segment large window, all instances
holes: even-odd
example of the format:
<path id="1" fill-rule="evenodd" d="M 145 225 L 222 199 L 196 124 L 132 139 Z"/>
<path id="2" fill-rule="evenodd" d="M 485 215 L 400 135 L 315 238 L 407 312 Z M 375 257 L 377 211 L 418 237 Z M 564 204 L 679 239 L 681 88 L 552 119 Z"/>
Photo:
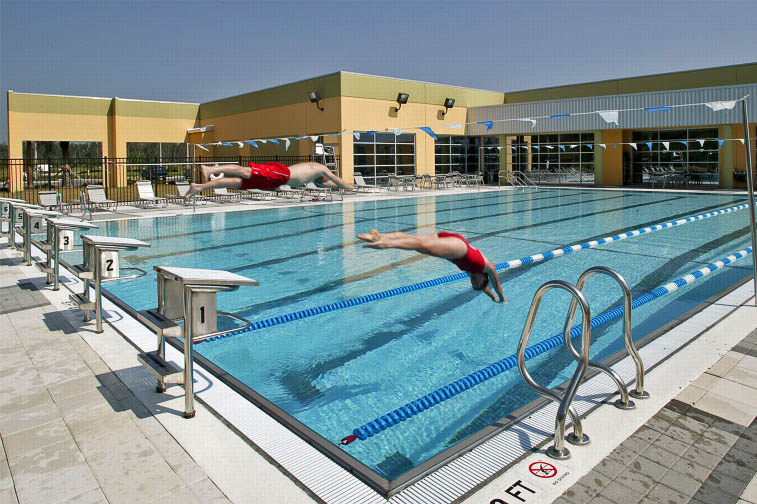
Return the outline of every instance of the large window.
<path id="1" fill-rule="evenodd" d="M 404 175 L 415 175 L 415 134 L 404 133 L 399 135 L 391 133 L 379 133 L 371 134 L 364 132 L 360 132 L 360 138 L 354 140 L 354 171 L 362 174 L 369 183 L 381 183 L 386 180 L 377 177 L 385 177 L 389 174 Z"/>
<path id="2" fill-rule="evenodd" d="M 563 183 L 594 184 L 594 133 L 566 133 L 559 134 L 535 135 L 531 137 L 532 173 L 537 176 L 553 177 L 555 182 Z"/>
<path id="3" fill-rule="evenodd" d="M 662 174 L 684 174 L 688 183 L 718 184 L 719 155 L 718 128 L 692 129 L 647 131 L 632 131 L 632 142 L 636 143 L 636 149 L 631 151 L 633 183 L 656 183 Z"/>

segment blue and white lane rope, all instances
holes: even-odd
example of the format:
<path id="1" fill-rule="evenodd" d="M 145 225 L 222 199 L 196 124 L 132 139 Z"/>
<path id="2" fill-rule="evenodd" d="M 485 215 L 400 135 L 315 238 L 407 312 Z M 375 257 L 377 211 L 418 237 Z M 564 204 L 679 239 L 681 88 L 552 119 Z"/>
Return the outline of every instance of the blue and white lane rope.
<path id="1" fill-rule="evenodd" d="M 197 343 L 208 342 L 310 317 L 399 295 L 468 278 L 467 273 L 461 272 L 455 274 L 409 285 L 306 309 L 254 322 L 245 329 L 206 339 Z M 591 241 L 573 245 L 501 263 L 495 265 L 497 270 L 513 269 L 528 264 L 536 263 L 578 251 L 664 229 L 682 225 L 741 210 L 749 207 L 749 203 L 741 205 L 671 221 Z"/>
<path id="2" fill-rule="evenodd" d="M 517 366 L 517 356 L 513 354 L 451 383 L 376 419 L 353 430 L 352 434 L 342 438 L 341 444 L 346 445 L 358 439 L 363 440 L 368 438 L 487 380 Z M 656 288 L 632 301 L 632 310 L 672 292 L 727 265 L 752 253 L 752 247 L 740 251 L 667 284 Z M 559 333 L 525 350 L 525 359 L 529 360 L 564 343 L 564 333 Z M 622 316 L 625 308 L 621 305 L 592 318 L 592 330 Z M 581 334 L 582 324 L 571 327 L 570 334 L 572 340 Z"/>

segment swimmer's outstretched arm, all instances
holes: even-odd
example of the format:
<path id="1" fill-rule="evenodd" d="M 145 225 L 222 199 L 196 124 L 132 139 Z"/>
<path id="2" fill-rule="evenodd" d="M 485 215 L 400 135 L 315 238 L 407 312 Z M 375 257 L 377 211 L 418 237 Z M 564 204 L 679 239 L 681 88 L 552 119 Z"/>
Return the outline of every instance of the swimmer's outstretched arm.
<path id="1" fill-rule="evenodd" d="M 489 282 L 495 289 L 499 299 L 497 299 L 488 284 L 484 290 L 484 292 L 495 302 L 506 303 L 507 299 L 504 297 L 502 287 L 497 274 L 496 269 L 491 261 L 486 257 L 486 266 L 483 272 L 488 276 Z"/>

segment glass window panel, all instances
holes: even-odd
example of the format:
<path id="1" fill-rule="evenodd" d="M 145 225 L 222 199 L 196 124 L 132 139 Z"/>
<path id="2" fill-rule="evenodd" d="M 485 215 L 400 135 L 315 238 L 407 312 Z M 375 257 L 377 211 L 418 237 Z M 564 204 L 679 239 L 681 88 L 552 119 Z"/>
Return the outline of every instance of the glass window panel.
<path id="1" fill-rule="evenodd" d="M 718 132 L 717 128 L 704 128 L 702 129 L 692 129 L 688 130 L 688 138 L 696 140 L 696 139 L 700 138 L 704 139 L 709 138 L 718 138 Z M 684 136 L 680 138 L 685 138 Z"/>
<path id="2" fill-rule="evenodd" d="M 414 174 L 414 166 L 398 166 L 397 169 L 396 173 L 400 175 L 410 175 Z"/>
<path id="3" fill-rule="evenodd" d="M 374 155 L 360 155 L 356 154 L 354 157 L 355 166 L 370 166 L 374 165 Z"/>
<path id="4" fill-rule="evenodd" d="M 359 154 L 373 154 L 374 152 L 374 148 L 373 144 L 356 144 L 358 143 L 354 144 L 354 152 L 356 155 Z"/>
<path id="5" fill-rule="evenodd" d="M 397 164 L 410 165 L 414 164 L 414 156 L 412 155 L 397 155 L 396 158 L 396 162 Z"/>
<path id="6" fill-rule="evenodd" d="M 395 158 L 394 156 L 384 155 L 377 155 L 376 158 L 376 165 L 379 166 L 389 166 L 389 165 L 393 166 L 395 163 Z"/>
<path id="7" fill-rule="evenodd" d="M 399 154 L 413 154 L 414 152 L 414 144 L 401 144 L 396 146 L 396 152 Z"/>
<path id="8" fill-rule="evenodd" d="M 560 141 L 564 143 L 578 143 L 580 140 L 580 135 L 577 133 L 567 133 L 569 134 L 564 134 L 560 135 Z"/>
<path id="9" fill-rule="evenodd" d="M 376 153 L 379 154 L 394 154 L 395 150 L 395 147 L 392 143 L 391 145 L 387 144 L 376 144 Z"/>
<path id="10" fill-rule="evenodd" d="M 399 143 L 408 143 L 413 144 L 415 139 L 415 134 L 409 133 L 405 133 L 398 135 L 396 138 L 396 142 Z"/>
<path id="11" fill-rule="evenodd" d="M 378 133 L 374 136 L 376 137 L 376 142 L 379 143 L 389 143 L 394 144 L 395 142 L 395 135 L 392 133 Z"/>

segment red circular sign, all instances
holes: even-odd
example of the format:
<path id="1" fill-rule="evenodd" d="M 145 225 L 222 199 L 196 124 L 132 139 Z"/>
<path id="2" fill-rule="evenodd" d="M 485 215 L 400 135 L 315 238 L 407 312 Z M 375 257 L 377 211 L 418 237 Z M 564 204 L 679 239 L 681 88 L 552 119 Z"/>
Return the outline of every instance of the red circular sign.
<path id="1" fill-rule="evenodd" d="M 554 477 L 557 473 L 556 467 L 551 464 L 547 462 L 538 461 L 529 465 L 529 471 L 535 476 L 542 478 L 550 478 Z"/>

